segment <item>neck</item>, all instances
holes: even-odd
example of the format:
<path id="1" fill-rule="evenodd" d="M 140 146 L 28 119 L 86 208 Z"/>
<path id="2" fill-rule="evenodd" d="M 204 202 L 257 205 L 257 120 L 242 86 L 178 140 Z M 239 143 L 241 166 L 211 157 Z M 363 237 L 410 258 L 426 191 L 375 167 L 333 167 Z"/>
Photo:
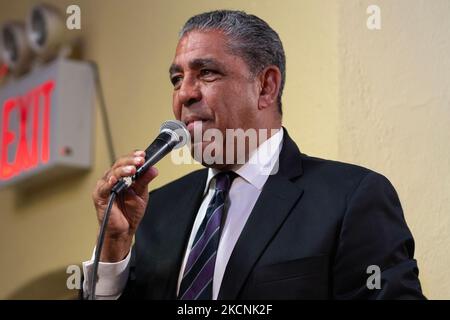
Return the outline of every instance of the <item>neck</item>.
<path id="1" fill-rule="evenodd" d="M 248 162 L 252 155 L 261 145 L 272 137 L 282 129 L 281 124 L 272 127 L 256 129 L 256 141 L 250 141 L 255 140 L 255 136 L 245 136 L 244 139 L 235 136 L 229 141 L 224 142 L 224 150 L 222 158 L 223 159 L 222 164 L 212 163 L 214 164 L 207 164 L 203 163 L 204 166 L 223 171 L 231 170 L 235 171 Z M 233 160 L 230 162 L 227 157 L 227 150 L 234 150 L 233 156 Z"/>

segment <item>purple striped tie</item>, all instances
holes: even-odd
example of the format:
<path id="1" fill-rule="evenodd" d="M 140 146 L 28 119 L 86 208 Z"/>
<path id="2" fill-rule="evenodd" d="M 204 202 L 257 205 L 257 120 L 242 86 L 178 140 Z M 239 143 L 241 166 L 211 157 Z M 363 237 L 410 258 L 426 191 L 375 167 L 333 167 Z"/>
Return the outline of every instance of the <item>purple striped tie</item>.
<path id="1" fill-rule="evenodd" d="M 225 200 L 232 182 L 235 176 L 234 172 L 222 172 L 216 175 L 216 186 L 214 195 L 207 209 L 206 214 L 198 230 L 192 245 L 190 252 L 184 271 L 183 278 L 181 282 L 178 297 L 182 300 L 205 300 L 212 299 L 212 286 L 217 250 L 219 242 L 222 217 Z"/>

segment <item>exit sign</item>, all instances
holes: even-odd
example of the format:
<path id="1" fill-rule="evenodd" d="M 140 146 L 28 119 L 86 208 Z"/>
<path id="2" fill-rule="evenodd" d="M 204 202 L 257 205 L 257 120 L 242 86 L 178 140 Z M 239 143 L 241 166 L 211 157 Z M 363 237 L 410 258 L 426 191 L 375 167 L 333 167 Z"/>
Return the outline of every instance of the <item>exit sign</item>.
<path id="1" fill-rule="evenodd" d="M 37 182 L 49 181 L 66 174 L 88 169 L 91 165 L 94 118 L 93 109 L 94 84 L 91 67 L 86 63 L 62 59 L 58 59 L 50 64 L 39 68 L 19 79 L 12 80 L 6 85 L 0 88 L 0 187 L 19 183 L 26 184 Z"/>

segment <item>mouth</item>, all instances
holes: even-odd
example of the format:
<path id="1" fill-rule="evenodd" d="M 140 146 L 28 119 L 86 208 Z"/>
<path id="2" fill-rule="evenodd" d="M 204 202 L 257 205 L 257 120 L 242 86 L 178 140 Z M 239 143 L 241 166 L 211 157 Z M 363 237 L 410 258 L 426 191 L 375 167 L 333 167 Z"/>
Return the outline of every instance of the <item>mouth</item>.
<path id="1" fill-rule="evenodd" d="M 185 123 L 188 130 L 191 133 L 191 135 L 194 130 L 195 127 L 200 126 L 204 129 L 205 125 L 210 119 L 203 118 L 199 117 L 187 117 L 183 122 Z"/>

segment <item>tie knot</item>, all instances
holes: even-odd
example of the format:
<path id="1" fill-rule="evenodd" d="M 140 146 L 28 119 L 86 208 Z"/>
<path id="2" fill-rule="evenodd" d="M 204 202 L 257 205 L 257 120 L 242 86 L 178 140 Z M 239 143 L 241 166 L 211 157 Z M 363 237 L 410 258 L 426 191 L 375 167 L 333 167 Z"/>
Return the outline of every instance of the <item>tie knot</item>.
<path id="1" fill-rule="evenodd" d="M 227 172 L 222 172 L 218 173 L 215 177 L 216 181 L 216 189 L 217 191 L 221 191 L 228 192 L 234 179 L 236 176 L 235 172 L 229 171 L 225 171 Z"/>

